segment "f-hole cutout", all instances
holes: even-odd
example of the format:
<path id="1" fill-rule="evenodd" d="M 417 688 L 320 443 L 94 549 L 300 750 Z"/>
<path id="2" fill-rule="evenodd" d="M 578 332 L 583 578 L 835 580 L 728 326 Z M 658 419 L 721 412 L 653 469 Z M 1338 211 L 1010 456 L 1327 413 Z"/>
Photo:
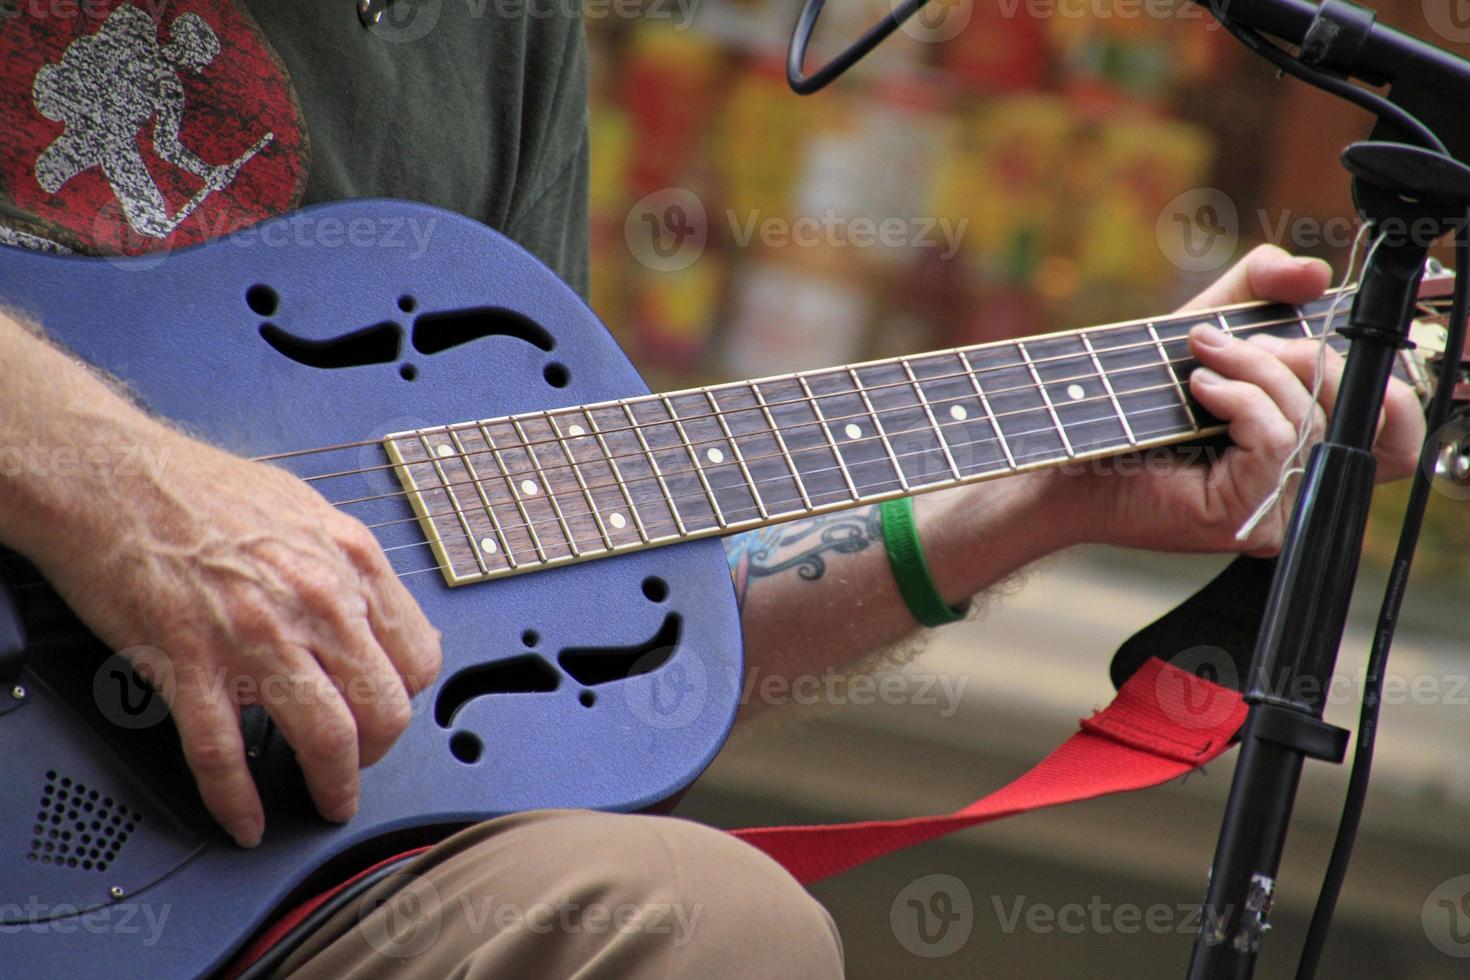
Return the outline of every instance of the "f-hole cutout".
<path id="1" fill-rule="evenodd" d="M 426 355 L 433 354 L 490 336 L 505 336 L 520 340 L 549 353 L 555 345 L 554 339 L 548 331 L 521 313 L 499 307 L 482 307 L 423 314 L 415 319 L 410 341 L 416 351 Z"/>
<path id="2" fill-rule="evenodd" d="M 313 368 L 336 369 L 397 361 L 401 344 L 401 328 L 389 320 L 325 340 L 314 340 L 296 336 L 271 323 L 262 323 L 259 334 L 277 352 L 296 362 Z"/>
<path id="3" fill-rule="evenodd" d="M 677 614 L 668 614 L 657 634 L 644 642 L 630 647 L 581 647 L 564 649 L 557 658 L 559 664 L 567 674 L 584 686 L 591 687 L 652 672 L 664 666 L 677 650 L 681 632 L 681 617 Z"/>
<path id="4" fill-rule="evenodd" d="M 466 668 L 458 672 L 443 685 L 435 701 L 435 720 L 443 728 L 451 727 L 458 712 L 469 702 L 484 695 L 513 693 L 542 693 L 556 691 L 561 676 L 538 655 L 528 654 Z"/>

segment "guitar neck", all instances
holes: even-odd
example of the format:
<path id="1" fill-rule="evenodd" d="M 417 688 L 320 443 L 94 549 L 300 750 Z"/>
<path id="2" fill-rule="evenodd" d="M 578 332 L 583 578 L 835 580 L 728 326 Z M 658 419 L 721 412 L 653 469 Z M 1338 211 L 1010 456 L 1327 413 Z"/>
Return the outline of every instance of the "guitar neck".
<path id="1" fill-rule="evenodd" d="M 1195 365 L 1185 340 L 1190 327 L 1207 321 L 1239 337 L 1261 332 L 1287 338 L 1315 337 L 1323 330 L 1331 296 L 1303 305 L 1249 304 L 629 399 L 396 433 L 383 440 L 448 583 L 454 585 L 708 536 L 721 535 L 910 494 L 934 491 L 1013 473 L 1197 439 L 1222 428 L 1191 396 L 1186 382 Z M 1334 317 L 1341 323 L 1349 304 L 1343 301 Z"/>

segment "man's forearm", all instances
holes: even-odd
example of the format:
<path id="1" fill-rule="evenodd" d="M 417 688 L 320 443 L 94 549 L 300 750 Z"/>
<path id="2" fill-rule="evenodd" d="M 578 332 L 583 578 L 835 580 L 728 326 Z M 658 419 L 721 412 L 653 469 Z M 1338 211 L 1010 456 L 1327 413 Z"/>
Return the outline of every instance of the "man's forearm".
<path id="1" fill-rule="evenodd" d="M 896 587 L 885 551 L 877 507 L 867 506 L 750 532 L 729 538 L 726 545 L 742 613 L 748 671 L 791 678 L 825 671 L 897 644 L 918 629 Z M 925 554 L 943 598 L 954 605 L 999 582 L 1030 563 L 1071 543 L 1066 520 L 1057 519 L 1054 485 L 1060 474 L 1028 474 L 975 487 L 921 496 L 914 503 Z"/>
<path id="2" fill-rule="evenodd" d="M 61 545 L 54 533 L 62 524 L 74 526 L 92 510 L 88 505 L 100 486 L 145 461 L 129 455 L 129 446 L 137 450 L 144 429 L 155 439 L 162 426 L 137 410 L 81 362 L 57 348 L 13 318 L 0 313 L 0 362 L 8 376 L 0 402 L 0 450 L 5 453 L 0 472 L 0 542 L 33 556 L 44 543 L 49 549 Z"/>

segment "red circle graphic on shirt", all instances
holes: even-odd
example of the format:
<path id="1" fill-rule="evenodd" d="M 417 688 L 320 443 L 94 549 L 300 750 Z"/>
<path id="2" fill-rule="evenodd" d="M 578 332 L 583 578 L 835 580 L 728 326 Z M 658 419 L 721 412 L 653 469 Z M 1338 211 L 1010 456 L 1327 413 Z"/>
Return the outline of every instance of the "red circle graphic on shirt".
<path id="1" fill-rule="evenodd" d="M 89 252 L 133 254 L 194 243 L 225 234 L 296 207 L 304 190 L 308 154 L 305 124 L 286 70 L 251 16 L 238 3 L 201 0 L 123 2 L 117 0 L 61 5 L 22 1 L 0 21 L 0 132 L 0 191 L 28 226 L 70 247 Z"/>

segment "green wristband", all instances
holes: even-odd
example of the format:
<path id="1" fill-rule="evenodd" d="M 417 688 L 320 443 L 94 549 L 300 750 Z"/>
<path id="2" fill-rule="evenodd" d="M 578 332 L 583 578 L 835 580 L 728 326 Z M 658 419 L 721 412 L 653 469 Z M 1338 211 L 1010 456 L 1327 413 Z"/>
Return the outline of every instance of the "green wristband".
<path id="1" fill-rule="evenodd" d="M 911 498 L 903 497 L 884 502 L 880 506 L 881 524 L 887 556 L 899 591 L 913 617 L 925 627 L 935 627 L 961 620 L 967 615 L 970 603 L 966 601 L 957 607 L 947 605 L 939 593 L 921 549 Z"/>

